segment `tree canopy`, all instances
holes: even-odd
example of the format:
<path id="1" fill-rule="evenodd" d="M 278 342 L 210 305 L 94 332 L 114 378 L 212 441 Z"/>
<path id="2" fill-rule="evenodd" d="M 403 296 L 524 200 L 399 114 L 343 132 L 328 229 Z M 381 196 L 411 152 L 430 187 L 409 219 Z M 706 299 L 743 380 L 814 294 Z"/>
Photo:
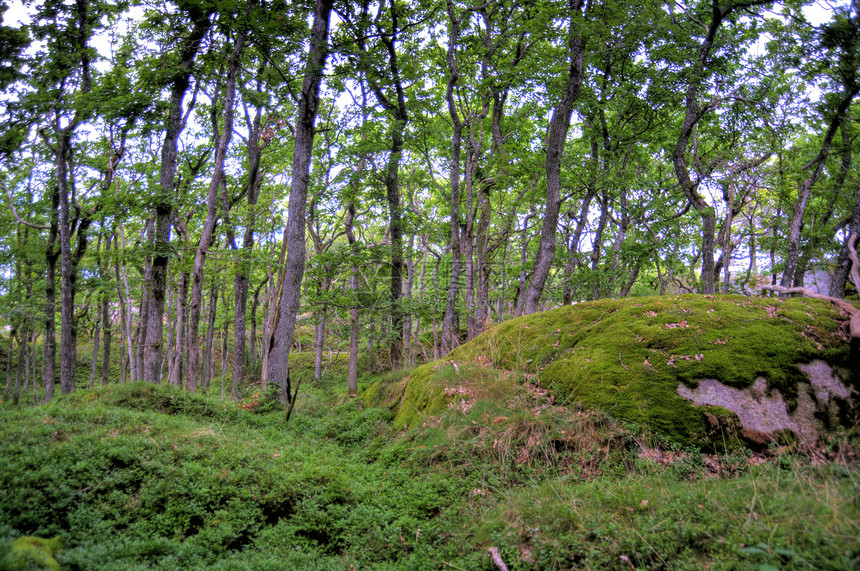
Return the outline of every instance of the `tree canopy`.
<path id="1" fill-rule="evenodd" d="M 317 381 L 323 377 L 326 351 L 350 351 L 351 391 L 362 352 L 366 369 L 393 368 L 439 356 L 508 317 L 586 300 L 672 292 L 757 294 L 761 285 L 810 286 L 839 299 L 850 294 L 848 236 L 860 233 L 860 173 L 853 151 L 860 146 L 860 4 L 756 0 L 701 0 L 646 3 L 623 0 L 358 1 L 206 0 L 146 1 L 70 0 L 27 3 L 25 25 L 0 25 L 0 116 L 0 181 L 7 207 L 0 210 L 0 324 L 6 327 L 7 393 L 18 399 L 31 362 L 44 400 L 75 389 L 77 340 L 90 338 L 102 353 L 103 383 L 113 365 L 124 379 L 166 382 L 205 392 L 218 377 L 238 399 L 246 382 L 275 383 L 285 404 L 296 398 L 289 372 L 290 350 L 315 350 Z"/>

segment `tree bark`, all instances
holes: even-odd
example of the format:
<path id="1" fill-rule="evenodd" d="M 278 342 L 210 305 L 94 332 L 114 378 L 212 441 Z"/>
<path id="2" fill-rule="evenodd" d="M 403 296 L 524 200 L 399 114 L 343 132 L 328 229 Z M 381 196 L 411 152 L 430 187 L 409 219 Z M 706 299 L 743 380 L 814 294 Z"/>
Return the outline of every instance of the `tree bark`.
<path id="1" fill-rule="evenodd" d="M 189 86 L 193 63 L 205 34 L 211 26 L 210 18 L 212 9 L 189 4 L 192 28 L 183 41 L 176 72 L 171 81 L 171 91 L 169 108 L 161 154 L 159 185 L 155 208 L 155 235 L 152 243 L 153 259 L 149 275 L 148 308 L 145 325 L 146 335 L 142 376 L 144 380 L 154 383 L 158 383 L 161 373 L 164 306 L 168 263 L 170 258 L 170 230 L 177 165 L 177 143 L 182 129 L 183 105 L 184 96 Z"/>
<path id="2" fill-rule="evenodd" d="M 540 308 L 539 303 L 554 260 L 556 247 L 556 234 L 561 197 L 561 161 L 571 120 L 574 104 L 579 96 L 584 76 L 584 59 L 586 44 L 585 36 L 577 29 L 578 16 L 586 5 L 585 0 L 571 0 L 568 45 L 570 53 L 570 64 L 566 89 L 561 100 L 554 110 L 549 127 L 546 149 L 547 155 L 545 165 L 547 183 L 546 206 L 541 232 L 540 245 L 525 298 L 524 314 L 536 313 Z"/>
<path id="3" fill-rule="evenodd" d="M 832 296 L 839 298 L 845 298 L 845 288 L 849 276 L 851 264 L 850 254 L 851 240 L 856 236 L 860 235 L 860 183 L 858 181 L 855 199 L 855 203 L 849 226 L 848 235 L 844 239 L 834 274 L 832 278 L 830 292 Z"/>
<path id="4" fill-rule="evenodd" d="M 251 265 L 254 243 L 254 229 L 256 222 L 256 208 L 262 178 L 260 164 L 263 150 L 267 144 L 260 145 L 262 131 L 261 122 L 261 115 L 258 109 L 253 120 L 246 114 L 249 125 L 249 134 L 246 145 L 249 164 L 246 190 L 247 196 L 248 212 L 240 255 L 235 264 L 234 285 L 235 308 L 234 319 L 234 345 L 233 384 L 231 388 L 231 397 L 238 401 L 244 379 L 248 353 L 245 344 L 247 313 L 247 303 Z M 256 332 L 256 319 L 255 315 L 260 287 L 255 291 L 251 317 L 252 322 L 250 339 L 251 343 L 250 353 L 255 356 Z"/>
<path id="5" fill-rule="evenodd" d="M 217 119 L 213 119 L 213 125 L 218 142 L 215 155 L 213 173 L 209 183 L 207 199 L 207 213 L 196 252 L 191 277 L 191 297 L 189 309 L 189 369 L 186 382 L 186 389 L 190 392 L 196 392 L 198 388 L 198 376 L 200 352 L 199 335 L 199 327 L 202 308 L 203 286 L 203 274 L 207 252 L 214 242 L 214 233 L 218 220 L 218 210 L 220 193 L 224 172 L 224 164 L 233 132 L 233 122 L 236 79 L 241 55 L 244 49 L 245 31 L 240 31 L 237 36 L 233 52 L 228 64 L 224 104 L 224 123 L 221 137 L 217 136 Z"/>
<path id="6" fill-rule="evenodd" d="M 447 0 L 447 7 L 450 25 L 449 40 L 447 54 L 448 78 L 446 92 L 446 98 L 449 116 L 452 123 L 450 178 L 451 191 L 450 200 L 451 209 L 450 216 L 450 226 L 452 261 L 450 278 L 442 327 L 441 352 L 446 353 L 455 348 L 459 341 L 459 330 L 455 330 L 456 316 L 456 305 L 459 294 L 459 283 L 461 260 L 460 219 L 460 167 L 463 125 L 454 101 L 454 94 L 460 75 L 459 67 L 456 61 L 455 54 L 459 38 L 461 19 L 455 15 L 453 0 Z"/>
<path id="7" fill-rule="evenodd" d="M 110 378 L 110 366 L 112 338 L 112 330 L 109 309 L 109 298 L 105 292 L 101 306 L 101 314 L 103 338 L 102 373 L 102 384 L 105 386 L 109 384 Z"/>
<path id="8" fill-rule="evenodd" d="M 212 286 L 209 295 L 209 302 L 207 324 L 207 332 L 204 344 L 205 350 L 203 357 L 201 379 L 201 386 L 204 392 L 211 382 L 214 353 L 215 323 L 217 314 L 218 294 L 218 282 L 213 280 Z"/>
<path id="9" fill-rule="evenodd" d="M 846 119 L 847 113 L 852 101 L 860 89 L 860 83 L 852 88 L 847 87 L 843 97 L 830 121 L 819 153 L 813 162 L 813 170 L 809 177 L 805 180 L 798 192 L 798 199 L 794 209 L 788 235 L 788 249 L 785 269 L 780 284 L 784 289 L 790 287 L 793 283 L 798 263 L 800 240 L 804 216 L 812 187 L 820 177 L 824 169 L 835 133 Z M 803 284 L 793 284 L 798 286 Z"/>
<path id="10" fill-rule="evenodd" d="M 328 53 L 328 43 L 329 20 L 334 0 L 316 0 L 314 17 L 307 59 L 297 115 L 286 233 L 287 237 L 287 257 L 277 325 L 275 329 L 268 365 L 268 380 L 279 383 L 281 401 L 285 403 L 290 399 L 289 374 L 289 358 L 300 301 L 302 280 L 304 275 L 306 252 L 305 239 L 306 223 L 305 219 L 310 166 L 314 134 L 314 127 L 319 99 L 319 90 Z"/>
<path id="11" fill-rule="evenodd" d="M 76 328 L 74 312 L 75 277 L 71 240 L 72 233 L 69 194 L 70 196 L 68 165 L 68 154 L 70 153 L 71 137 L 75 124 L 73 123 L 65 128 L 56 127 L 57 137 L 55 152 L 57 178 L 60 206 L 59 228 L 60 250 L 61 305 L 60 350 L 60 382 L 61 394 L 70 394 L 75 388 L 76 340 Z M 59 124 L 59 115 L 56 120 Z"/>
<path id="12" fill-rule="evenodd" d="M 56 243 L 59 233 L 59 222 L 57 213 L 59 206 L 59 189 L 54 185 L 52 195 L 52 216 L 45 254 L 46 274 L 45 297 L 45 333 L 43 343 L 43 379 L 45 386 L 45 402 L 50 402 L 53 398 L 55 390 L 56 362 L 56 264 L 61 252 L 56 247 Z"/>

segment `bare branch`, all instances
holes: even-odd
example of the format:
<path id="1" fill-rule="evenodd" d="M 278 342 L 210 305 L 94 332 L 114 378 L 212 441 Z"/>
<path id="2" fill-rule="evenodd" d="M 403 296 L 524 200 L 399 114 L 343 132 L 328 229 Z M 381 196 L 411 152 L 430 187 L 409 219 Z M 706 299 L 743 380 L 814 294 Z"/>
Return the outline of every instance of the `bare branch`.
<path id="1" fill-rule="evenodd" d="M 4 185 L 0 185 L 4 190 L 7 198 L 7 202 L 17 222 L 24 225 L 35 229 L 44 230 L 51 230 L 50 226 L 47 226 L 35 224 L 22 219 L 19 215 L 15 208 L 9 188 Z M 856 252 L 855 254 L 855 260 L 856 258 Z"/>

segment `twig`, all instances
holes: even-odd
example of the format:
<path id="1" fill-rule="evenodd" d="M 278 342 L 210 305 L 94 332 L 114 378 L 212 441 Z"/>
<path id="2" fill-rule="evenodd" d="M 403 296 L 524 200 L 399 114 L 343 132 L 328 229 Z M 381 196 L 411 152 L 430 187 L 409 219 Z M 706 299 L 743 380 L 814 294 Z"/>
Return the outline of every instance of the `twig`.
<path id="1" fill-rule="evenodd" d="M 295 391 L 291 400 L 290 405 L 287 411 L 286 416 L 285 422 L 289 422 L 296 400 L 297 400 L 299 388 L 301 383 L 301 378 L 299 378 L 297 382 Z"/>
<path id="2" fill-rule="evenodd" d="M 507 567 L 503 561 L 500 555 L 498 548 L 494 547 L 489 547 L 488 552 L 492 559 L 494 564 L 497 566 L 500 571 L 508 571 Z"/>
<path id="3" fill-rule="evenodd" d="M 621 364 L 621 365 L 624 369 L 629 371 L 629 368 L 624 364 L 622 359 L 621 357 L 621 353 L 619 350 L 619 360 Z"/>
<path id="4" fill-rule="evenodd" d="M 605 310 L 604 310 L 599 318 L 588 325 L 588 327 L 592 326 L 592 325 L 596 324 L 601 321 L 605 313 Z"/>
<path id="5" fill-rule="evenodd" d="M 697 346 L 700 350 L 701 348 L 701 346 L 698 339 L 696 334 L 695 331 L 692 331 L 694 336 L 695 342 L 696 340 Z"/>

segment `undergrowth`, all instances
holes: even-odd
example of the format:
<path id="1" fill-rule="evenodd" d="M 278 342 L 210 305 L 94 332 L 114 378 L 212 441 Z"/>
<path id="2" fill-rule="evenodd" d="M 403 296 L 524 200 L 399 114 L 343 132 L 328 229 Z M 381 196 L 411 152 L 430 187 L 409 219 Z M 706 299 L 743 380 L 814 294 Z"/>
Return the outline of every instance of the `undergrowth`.
<path id="1" fill-rule="evenodd" d="M 0 403 L 0 569 L 49 568 L 35 560 L 42 552 L 14 550 L 12 545 L 52 545 L 49 556 L 65 569 L 496 569 L 487 551 L 495 547 L 510 569 L 617 569 L 852 568 L 860 556 L 860 476 L 854 436 L 834 437 L 825 449 L 775 448 L 762 455 L 743 451 L 716 455 L 666 441 L 633 425 L 558 398 L 523 375 L 478 364 L 442 364 L 431 372 L 469 382 L 450 385 L 447 403 L 436 415 L 416 417 L 407 430 L 395 423 L 392 409 L 372 407 L 347 397 L 344 379 L 333 378 L 323 387 L 303 382 L 291 421 L 286 424 L 282 407 L 253 385 L 240 403 L 140 383 L 85 389 L 40 407 Z M 405 373 L 389 373 L 386 379 L 395 386 Z M 364 378 L 365 388 L 378 379 Z"/>

